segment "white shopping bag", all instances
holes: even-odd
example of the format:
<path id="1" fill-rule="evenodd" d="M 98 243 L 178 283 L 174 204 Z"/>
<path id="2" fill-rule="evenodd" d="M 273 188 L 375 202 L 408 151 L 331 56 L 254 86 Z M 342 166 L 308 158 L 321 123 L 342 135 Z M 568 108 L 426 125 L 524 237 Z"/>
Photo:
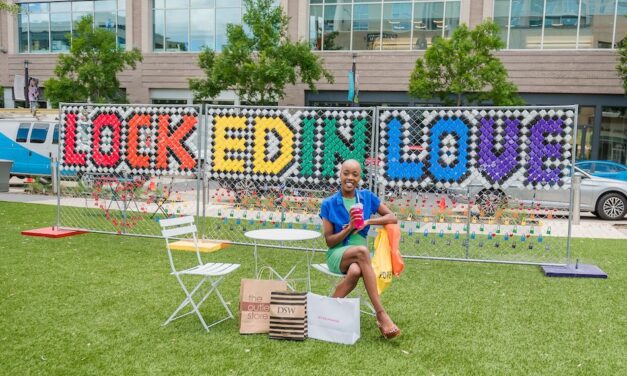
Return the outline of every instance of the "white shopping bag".
<path id="1" fill-rule="evenodd" d="M 334 298 L 322 296 L 312 293 L 307 293 L 307 302 L 308 334 L 309 338 L 317 339 L 325 341 L 346 344 L 354 344 L 360 337 L 360 298 Z"/>

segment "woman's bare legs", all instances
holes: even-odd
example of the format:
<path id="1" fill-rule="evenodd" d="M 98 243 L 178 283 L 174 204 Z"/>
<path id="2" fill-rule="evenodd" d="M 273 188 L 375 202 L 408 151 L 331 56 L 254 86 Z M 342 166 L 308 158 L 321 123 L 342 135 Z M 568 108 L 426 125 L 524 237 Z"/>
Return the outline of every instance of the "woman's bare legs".
<path id="1" fill-rule="evenodd" d="M 367 247 L 363 246 L 355 246 L 347 249 L 344 254 L 340 264 L 340 270 L 347 270 L 347 276 L 344 281 L 340 284 L 336 290 L 336 295 L 342 283 L 346 282 L 348 288 L 349 287 L 353 277 L 349 281 L 348 273 L 352 264 L 358 264 L 363 279 L 366 290 L 376 312 L 377 320 L 380 324 L 385 332 L 394 331 L 395 325 L 386 312 L 381 303 L 376 284 L 376 276 L 371 264 L 370 255 Z M 354 285 L 346 294 L 352 290 L 355 286 Z M 353 273 L 356 272 L 354 268 Z M 342 290 L 338 292 L 344 292 Z"/>
<path id="2" fill-rule="evenodd" d="M 357 263 L 352 263 L 349 267 L 346 273 L 346 275 L 336 287 L 333 297 L 342 298 L 346 297 L 356 286 L 361 276 L 361 269 Z"/>

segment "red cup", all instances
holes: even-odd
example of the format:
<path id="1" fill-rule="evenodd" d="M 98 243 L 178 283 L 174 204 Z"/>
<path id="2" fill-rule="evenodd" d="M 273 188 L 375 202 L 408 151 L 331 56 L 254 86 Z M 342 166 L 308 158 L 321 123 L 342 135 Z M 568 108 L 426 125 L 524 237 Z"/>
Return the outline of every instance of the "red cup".
<path id="1" fill-rule="evenodd" d="M 353 225 L 356 229 L 360 229 L 364 227 L 363 205 L 360 203 L 355 203 L 350 209 L 351 216 L 354 218 Z"/>

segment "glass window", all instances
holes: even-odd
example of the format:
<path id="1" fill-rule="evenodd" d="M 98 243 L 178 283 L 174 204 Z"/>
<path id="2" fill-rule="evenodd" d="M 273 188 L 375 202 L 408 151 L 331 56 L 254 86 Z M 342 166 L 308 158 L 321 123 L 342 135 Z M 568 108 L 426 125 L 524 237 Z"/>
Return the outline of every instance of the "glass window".
<path id="1" fill-rule="evenodd" d="M 595 118 L 595 107 L 591 106 L 580 106 L 579 111 L 577 125 L 577 134 L 576 151 L 575 155 L 577 160 L 587 160 L 591 159 L 592 147 L 592 141 Z"/>
<path id="2" fill-rule="evenodd" d="M 31 123 L 21 123 L 19 126 L 18 131 L 16 137 L 16 142 L 27 142 L 29 132 Z"/>
<path id="3" fill-rule="evenodd" d="M 546 0 L 546 6 L 544 22 L 544 28 L 543 49 L 575 49 L 577 46 L 577 34 L 579 7 L 579 0 Z"/>
<path id="4" fill-rule="evenodd" d="M 495 0 L 494 7 L 495 21 L 503 28 L 502 35 L 507 42 L 508 48 L 517 49 L 577 49 L 600 48 L 616 48 L 617 39 L 620 40 L 627 30 L 627 20 L 620 16 L 627 11 L 627 2 L 614 0 Z"/>
<path id="5" fill-rule="evenodd" d="M 95 8 L 94 21 L 95 27 L 100 28 L 106 29 L 115 33 L 116 29 L 116 0 L 108 0 L 102 1 L 95 1 Z"/>
<path id="6" fill-rule="evenodd" d="M 176 9 L 189 8 L 189 0 L 165 0 L 165 7 L 168 9 Z"/>
<path id="7" fill-rule="evenodd" d="M 82 12 L 74 11 L 72 12 L 73 26 L 73 30 L 75 30 L 80 20 L 87 16 L 93 16 L 93 13 L 91 12 Z"/>
<path id="8" fill-rule="evenodd" d="M 577 167 L 584 171 L 588 173 L 592 173 L 592 163 L 590 162 L 578 162 L 577 165 Z"/>
<path id="9" fill-rule="evenodd" d="M 18 16 L 18 24 L 19 46 L 19 52 L 28 52 L 28 48 L 29 44 L 28 39 L 28 15 L 24 13 Z"/>
<path id="10" fill-rule="evenodd" d="M 322 14 L 323 6 L 310 6 L 309 23 L 309 35 L 310 45 L 312 50 L 322 50 L 322 29 L 323 21 Z M 324 48 L 327 50 L 330 48 Z"/>
<path id="11" fill-rule="evenodd" d="M 459 25 L 460 6 L 460 2 L 446 2 L 444 25 L 443 36 L 447 37 L 451 36 L 453 30 L 457 28 Z"/>
<path id="12" fill-rule="evenodd" d="M 391 34 L 389 35 L 384 33 L 384 39 L 381 38 L 381 6 L 378 4 L 374 5 L 364 4 L 354 4 L 353 31 L 353 50 L 379 50 L 386 41 L 386 36 L 391 38 Z"/>
<path id="13" fill-rule="evenodd" d="M 68 36 L 73 30 L 78 22 L 85 16 L 93 16 L 95 26 L 117 32 L 119 46 L 124 47 L 125 41 L 125 0 L 100 0 L 96 1 L 72 1 L 36 2 L 20 5 L 20 14 L 18 18 L 18 25 L 19 51 L 25 53 L 60 52 L 69 51 L 71 40 Z"/>
<path id="14" fill-rule="evenodd" d="M 153 51 L 199 51 L 206 47 L 217 51 L 221 50 L 223 45 L 227 43 L 226 29 L 228 24 L 240 24 L 242 17 L 242 5 L 240 0 L 219 1 L 213 0 L 154 0 L 153 17 Z"/>
<path id="15" fill-rule="evenodd" d="M 383 31 L 382 38 L 382 50 L 409 50 L 411 43 L 411 31 L 413 23 L 411 14 L 412 4 L 408 3 L 397 3 L 393 4 L 384 4 L 382 26 Z"/>
<path id="16" fill-rule="evenodd" d="M 44 143 L 48 134 L 49 124 L 41 123 L 38 123 L 34 124 L 31 132 L 30 143 Z"/>
<path id="17" fill-rule="evenodd" d="M 38 13 L 48 13 L 49 11 L 49 4 L 47 3 L 32 3 L 28 5 L 28 9 L 29 13 L 33 14 Z"/>
<path id="18" fill-rule="evenodd" d="M 203 8 L 214 8 L 215 6 L 215 0 L 191 0 L 190 6 L 192 9 Z"/>
<path id="19" fill-rule="evenodd" d="M 166 35 L 165 39 L 166 45 L 166 50 L 171 51 L 188 51 L 188 44 L 189 30 L 188 26 L 189 14 L 189 9 L 179 10 L 168 10 L 165 15 L 166 29 Z"/>
<path id="20" fill-rule="evenodd" d="M 57 12 L 71 12 L 71 2 L 52 2 L 54 3 L 50 3 L 50 12 L 52 13 Z"/>
<path id="21" fill-rule="evenodd" d="M 578 48 L 612 48 L 612 41 L 614 26 L 614 16 L 615 0 L 592 0 L 582 2 L 581 9 Z"/>
<path id="22" fill-rule="evenodd" d="M 50 52 L 49 14 L 50 13 L 31 13 L 29 16 L 30 43 L 29 44 L 31 53 L 44 52 Z"/>
<path id="23" fill-rule="evenodd" d="M 94 2 L 92 1 L 73 1 L 72 4 L 72 11 L 75 12 L 93 12 L 93 8 Z"/>
<path id="24" fill-rule="evenodd" d="M 435 37 L 448 37 L 452 31 L 459 26 L 460 1 L 398 0 L 328 0 L 326 1 L 310 1 L 309 37 L 312 49 L 319 50 L 347 49 L 360 50 L 425 50 Z M 322 33 L 324 43 L 320 43 Z M 500 0 L 509 4 L 509 0 Z"/>
<path id="25" fill-rule="evenodd" d="M 593 172 L 603 172 L 601 173 L 613 172 L 608 164 L 604 163 L 595 163 L 595 171 Z"/>
<path id="26" fill-rule="evenodd" d="M 52 144 L 58 144 L 59 140 L 59 126 L 57 123 L 54 127 L 53 133 Z"/>
<path id="27" fill-rule="evenodd" d="M 71 32 L 71 13 L 51 13 L 50 18 L 51 40 L 51 50 L 54 52 L 64 51 L 68 51 L 70 47 L 70 42 L 69 35 Z"/>
<path id="28" fill-rule="evenodd" d="M 510 24 L 511 26 L 509 48 L 514 49 L 527 49 L 525 48 L 538 49 L 542 47 L 542 28 L 543 24 L 542 19 L 544 8 L 544 0 L 522 0 L 512 2 L 511 7 L 511 17 Z"/>
<path id="29" fill-rule="evenodd" d="M 617 49 L 623 35 L 624 37 L 627 33 L 627 1 L 619 1 L 617 9 L 617 21 L 614 45 Z"/>
<path id="30" fill-rule="evenodd" d="M 153 49 L 156 51 L 164 51 L 165 25 L 165 14 L 163 10 L 159 10 L 155 9 L 153 13 Z"/>
<path id="31" fill-rule="evenodd" d="M 501 39 L 507 44 L 508 38 L 509 21 L 509 17 L 510 7 L 511 3 L 510 0 L 495 0 L 494 11 L 494 19 L 495 23 L 499 26 L 500 30 Z M 507 46 L 506 44 L 506 48 L 510 48 Z"/>
<path id="32" fill-rule="evenodd" d="M 215 9 L 194 9 L 190 16 L 190 26 L 191 32 L 190 47 L 191 51 L 199 51 L 206 47 L 211 49 L 215 49 L 215 38 L 213 24 L 214 26 L 215 13 Z"/>
<path id="33" fill-rule="evenodd" d="M 216 0 L 216 7 L 241 7 L 242 5 L 242 1 L 240 0 Z"/>
<path id="34" fill-rule="evenodd" d="M 116 9 L 116 0 L 100 0 L 94 2 L 95 10 L 96 12 L 105 11 L 115 11 Z"/>
<path id="35" fill-rule="evenodd" d="M 599 159 L 604 160 L 611 160 L 623 164 L 627 164 L 627 107 L 619 108 L 612 108 L 604 107 L 602 110 L 602 115 L 600 141 Z"/>
<path id="36" fill-rule="evenodd" d="M 222 46 L 226 44 L 228 40 L 226 33 L 228 24 L 237 24 L 241 23 L 242 16 L 241 15 L 241 8 L 218 8 L 216 11 L 216 51 L 222 51 Z"/>
<path id="37" fill-rule="evenodd" d="M 442 36 L 444 26 L 444 7 L 442 3 L 424 3 L 415 3 L 414 8 L 413 26 L 414 28 L 414 39 L 412 44 L 412 48 L 418 50 L 423 50 L 429 47 L 434 39 Z"/>
<path id="38" fill-rule="evenodd" d="M 95 3 L 96 7 L 94 18 L 95 27 L 102 28 L 115 32 L 116 26 L 116 5 L 115 0 L 109 0 L 107 1 L 99 1 Z"/>
<path id="39" fill-rule="evenodd" d="M 118 12 L 117 21 L 117 26 L 116 30 L 117 38 L 117 43 L 120 48 L 123 49 L 126 47 L 126 24 L 125 13 L 124 11 L 120 11 Z"/>
<path id="40" fill-rule="evenodd" d="M 350 50 L 351 35 L 351 17 L 352 19 L 351 4 L 347 5 L 330 5 L 324 7 L 324 32 L 325 46 L 329 45 L 331 49 L 346 50 Z"/>
<path id="41" fill-rule="evenodd" d="M 152 104 L 174 105 L 183 105 L 187 104 L 187 100 L 183 99 L 152 99 Z"/>

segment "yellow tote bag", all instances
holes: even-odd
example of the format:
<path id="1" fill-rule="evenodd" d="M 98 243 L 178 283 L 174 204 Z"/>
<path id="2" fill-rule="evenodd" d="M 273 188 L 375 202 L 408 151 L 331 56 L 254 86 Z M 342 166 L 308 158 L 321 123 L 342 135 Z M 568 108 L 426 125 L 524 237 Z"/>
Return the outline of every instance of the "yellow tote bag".
<path id="1" fill-rule="evenodd" d="M 374 242 L 375 250 L 374 256 L 371 261 L 376 277 L 377 287 L 379 295 L 392 283 L 392 270 L 391 251 L 387 232 L 384 228 L 380 228 L 376 237 Z"/>

